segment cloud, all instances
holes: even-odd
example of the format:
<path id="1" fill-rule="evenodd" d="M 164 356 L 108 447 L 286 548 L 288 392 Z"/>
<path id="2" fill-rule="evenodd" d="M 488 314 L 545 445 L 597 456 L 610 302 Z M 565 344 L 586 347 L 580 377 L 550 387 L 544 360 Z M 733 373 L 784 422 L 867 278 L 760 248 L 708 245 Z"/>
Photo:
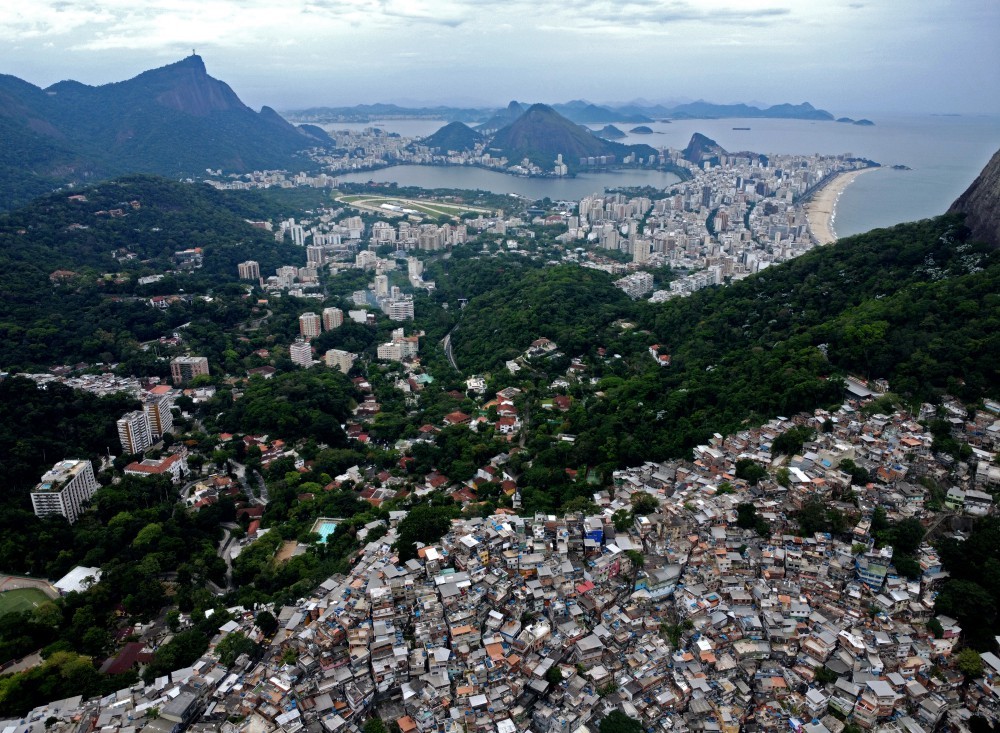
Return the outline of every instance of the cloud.
<path id="1" fill-rule="evenodd" d="M 68 0 L 32 0 L 16 7 L 0 7 L 0 40 L 20 40 L 44 37 L 69 38 L 68 47 L 76 50 L 103 51 L 118 49 L 143 49 L 151 52 L 196 43 L 206 46 L 231 47 L 267 43 L 277 35 L 285 39 L 320 34 L 334 36 L 371 26 L 392 27 L 428 25 L 456 28 L 474 16 L 473 6 L 453 0 L 283 0 L 279 8 L 270 0 L 151 0 L 137 5 L 133 0 L 95 0 L 91 2 Z"/>
<path id="2" fill-rule="evenodd" d="M 685 2 L 629 2 L 619 9 L 609 8 L 597 14 L 596 18 L 607 21 L 623 21 L 637 23 L 650 23 L 663 25 L 690 23 L 753 25 L 764 25 L 791 14 L 790 9 L 781 7 L 743 8 L 722 7 L 712 8 L 697 7 Z"/>

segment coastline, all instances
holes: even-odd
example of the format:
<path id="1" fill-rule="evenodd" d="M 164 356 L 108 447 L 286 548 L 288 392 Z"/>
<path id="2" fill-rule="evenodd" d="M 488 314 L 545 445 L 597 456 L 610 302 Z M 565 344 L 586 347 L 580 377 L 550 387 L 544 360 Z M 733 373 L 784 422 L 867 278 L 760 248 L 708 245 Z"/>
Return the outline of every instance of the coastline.
<path id="1" fill-rule="evenodd" d="M 836 242 L 838 238 L 834 229 L 834 223 L 837 205 L 840 196 L 847 186 L 863 173 L 878 169 L 870 167 L 839 173 L 810 199 L 805 205 L 805 212 L 811 233 L 819 245 Z"/>

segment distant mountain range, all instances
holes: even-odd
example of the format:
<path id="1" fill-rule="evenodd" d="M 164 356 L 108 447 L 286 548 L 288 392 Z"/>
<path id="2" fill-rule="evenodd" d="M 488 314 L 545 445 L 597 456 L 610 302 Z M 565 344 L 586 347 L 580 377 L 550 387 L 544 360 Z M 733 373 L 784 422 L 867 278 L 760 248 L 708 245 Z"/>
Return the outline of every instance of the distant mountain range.
<path id="1" fill-rule="evenodd" d="M 176 176 L 200 172 L 209 167 L 241 172 L 258 168 L 304 166 L 308 159 L 296 157 L 301 150 L 331 142 L 322 130 L 313 126 L 295 127 L 268 106 L 256 112 L 245 105 L 228 85 L 208 75 L 202 57 L 193 55 L 173 64 L 147 71 L 130 80 L 94 87 L 67 80 L 43 89 L 10 75 L 0 75 L 0 193 L 0 208 L 7 208 L 64 182 L 89 180 L 127 172 L 148 172 Z"/>
<path id="2" fill-rule="evenodd" d="M 656 104 L 598 105 L 582 100 L 549 105 L 554 110 L 568 119 L 579 124 L 644 123 L 660 119 L 761 118 L 820 120 L 834 120 L 835 116 L 806 102 L 799 104 L 782 104 L 765 107 L 742 104 L 714 104 L 703 100 L 671 106 Z M 523 112 L 528 106 L 512 101 L 505 111 L 494 108 L 463 108 L 442 106 L 422 108 L 405 108 L 390 104 L 360 105 L 349 107 L 320 107 L 288 112 L 287 116 L 295 122 L 368 122 L 392 118 L 433 119 L 471 123 L 479 122 L 482 129 L 493 130 L 501 129 L 503 120 L 510 121 L 510 114 L 518 109 Z"/>

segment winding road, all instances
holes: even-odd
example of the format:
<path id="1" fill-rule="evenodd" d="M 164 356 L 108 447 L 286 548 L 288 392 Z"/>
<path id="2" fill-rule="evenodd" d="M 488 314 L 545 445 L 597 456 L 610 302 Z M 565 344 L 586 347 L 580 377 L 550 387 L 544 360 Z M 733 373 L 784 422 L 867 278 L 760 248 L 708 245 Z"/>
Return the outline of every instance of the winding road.
<path id="1" fill-rule="evenodd" d="M 448 359 L 451 365 L 456 371 L 461 372 L 456 362 L 453 354 L 453 350 L 451 342 L 451 336 L 458 326 L 457 325 L 451 329 L 441 342 L 446 356 Z"/>

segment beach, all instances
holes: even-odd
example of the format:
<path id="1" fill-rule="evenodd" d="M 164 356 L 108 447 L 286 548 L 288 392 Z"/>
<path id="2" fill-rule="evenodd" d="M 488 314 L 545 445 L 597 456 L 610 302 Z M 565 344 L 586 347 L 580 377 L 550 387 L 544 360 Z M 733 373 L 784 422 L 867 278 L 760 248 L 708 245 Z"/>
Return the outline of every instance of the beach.
<path id="1" fill-rule="evenodd" d="M 865 168 L 837 174 L 834 178 L 815 194 L 805 206 L 806 215 L 810 229 L 817 242 L 822 245 L 837 241 L 834 224 L 837 203 L 841 194 L 847 186 L 861 174 L 877 168 Z"/>

